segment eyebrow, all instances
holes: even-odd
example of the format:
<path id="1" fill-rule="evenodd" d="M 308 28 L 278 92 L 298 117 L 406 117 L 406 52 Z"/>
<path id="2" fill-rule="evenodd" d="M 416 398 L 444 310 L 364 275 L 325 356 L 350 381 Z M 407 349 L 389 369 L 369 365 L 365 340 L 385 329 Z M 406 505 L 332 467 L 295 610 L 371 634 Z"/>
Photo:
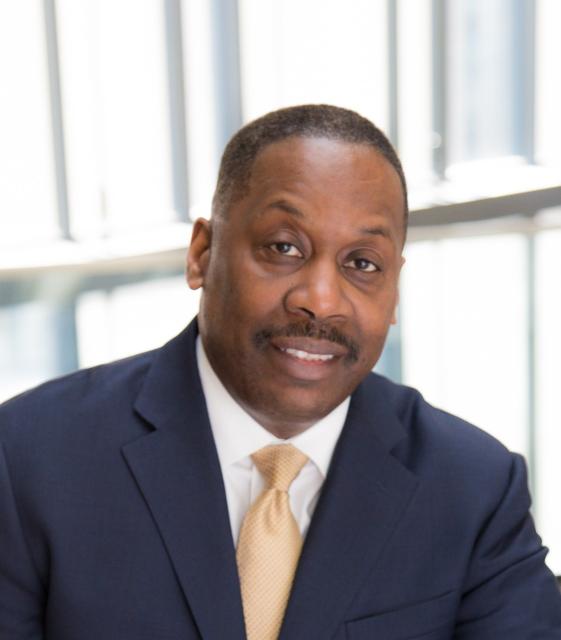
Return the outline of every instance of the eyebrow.
<path id="1" fill-rule="evenodd" d="M 261 214 L 270 209 L 279 209 L 285 212 L 298 218 L 303 218 L 305 217 L 302 211 L 295 207 L 285 200 L 277 200 L 269 204 L 263 209 Z"/>
<path id="2" fill-rule="evenodd" d="M 299 209 L 285 200 L 281 199 L 272 202 L 265 207 L 261 212 L 261 215 L 270 209 L 279 209 L 299 219 L 305 218 L 304 213 Z M 360 228 L 359 232 L 364 235 L 379 236 L 389 240 L 392 240 L 392 234 L 389 228 L 383 225 L 378 225 L 380 226 Z"/>
<path id="3" fill-rule="evenodd" d="M 391 239 L 392 235 L 389 229 L 385 226 L 378 226 L 365 228 L 360 229 L 360 233 L 368 235 L 381 236 L 387 239 Z"/>

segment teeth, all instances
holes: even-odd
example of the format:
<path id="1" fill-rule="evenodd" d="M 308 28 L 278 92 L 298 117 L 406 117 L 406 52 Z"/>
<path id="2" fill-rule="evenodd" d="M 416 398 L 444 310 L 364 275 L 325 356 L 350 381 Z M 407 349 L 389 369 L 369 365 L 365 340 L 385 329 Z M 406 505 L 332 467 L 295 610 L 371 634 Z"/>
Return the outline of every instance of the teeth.
<path id="1" fill-rule="evenodd" d="M 293 356 L 303 360 L 310 361 L 322 361 L 322 362 L 330 360 L 334 357 L 332 354 L 314 354 L 301 350 L 291 348 L 287 348 L 282 350 Z"/>

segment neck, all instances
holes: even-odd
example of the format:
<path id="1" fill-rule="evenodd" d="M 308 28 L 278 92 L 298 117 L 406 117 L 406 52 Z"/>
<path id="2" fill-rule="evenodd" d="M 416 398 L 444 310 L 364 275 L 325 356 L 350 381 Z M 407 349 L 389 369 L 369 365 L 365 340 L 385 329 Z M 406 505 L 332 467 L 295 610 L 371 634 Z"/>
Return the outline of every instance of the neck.
<path id="1" fill-rule="evenodd" d="M 246 411 L 266 430 L 279 439 L 288 439 L 296 436 L 304 432 L 314 424 L 314 421 L 298 422 L 299 423 L 278 421 L 264 416 L 257 415 L 246 407 Z"/>

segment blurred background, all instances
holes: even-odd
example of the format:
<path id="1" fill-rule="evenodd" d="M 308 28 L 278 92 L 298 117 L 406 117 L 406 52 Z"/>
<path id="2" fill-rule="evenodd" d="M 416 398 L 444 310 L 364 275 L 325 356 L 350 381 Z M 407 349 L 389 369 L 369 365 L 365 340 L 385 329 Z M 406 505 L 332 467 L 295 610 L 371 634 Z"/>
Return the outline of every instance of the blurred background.
<path id="1" fill-rule="evenodd" d="M 391 378 L 419 388 L 429 401 L 481 426 L 528 459 L 537 525 L 550 550 L 549 565 L 561 575 L 561 513 L 558 494 L 561 487 L 561 186 L 561 1 L 547 0 L 0 0 L 0 401 L 51 377 L 158 346 L 181 330 L 197 310 L 198 296 L 185 286 L 183 271 L 192 218 L 207 216 L 220 154 L 230 135 L 244 123 L 272 109 L 297 103 L 326 102 L 357 110 L 386 131 L 402 157 L 411 192 L 411 225 L 403 275 L 399 324 L 393 328 L 378 370 Z"/>

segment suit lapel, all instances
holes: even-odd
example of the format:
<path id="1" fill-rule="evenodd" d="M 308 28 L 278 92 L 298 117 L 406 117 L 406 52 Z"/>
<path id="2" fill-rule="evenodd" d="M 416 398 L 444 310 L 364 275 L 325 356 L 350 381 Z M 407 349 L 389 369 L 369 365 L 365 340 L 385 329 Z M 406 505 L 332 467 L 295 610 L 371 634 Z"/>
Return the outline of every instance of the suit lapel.
<path id="1" fill-rule="evenodd" d="M 307 535 L 280 637 L 286 640 L 332 637 L 340 624 L 354 596 L 373 569 L 377 560 L 401 518 L 417 487 L 416 478 L 390 454 L 390 450 L 405 434 L 396 416 L 391 413 L 387 400 L 378 389 L 376 382 L 370 379 L 364 382 L 353 395 L 346 423 L 336 449 L 325 484 Z M 379 583 L 383 589 L 383 577 Z"/>
<path id="2" fill-rule="evenodd" d="M 134 408 L 156 429 L 123 447 L 123 454 L 158 527 L 177 576 L 201 635 L 206 638 L 245 638 L 237 569 L 220 466 L 211 432 L 196 365 L 195 352 L 196 322 L 161 350 L 149 371 Z"/>

